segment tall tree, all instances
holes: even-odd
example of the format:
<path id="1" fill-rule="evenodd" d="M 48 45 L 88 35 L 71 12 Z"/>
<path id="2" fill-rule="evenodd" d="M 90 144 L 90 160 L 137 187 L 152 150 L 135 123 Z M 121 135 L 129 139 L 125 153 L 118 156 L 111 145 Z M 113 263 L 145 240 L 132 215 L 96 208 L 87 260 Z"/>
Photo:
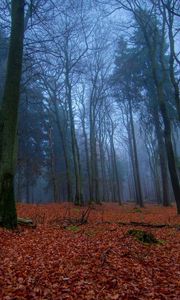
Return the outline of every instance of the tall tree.
<path id="1" fill-rule="evenodd" d="M 8 228 L 14 228 L 17 224 L 17 219 L 15 203 L 14 188 L 14 180 L 16 161 L 16 151 L 17 137 L 16 133 L 18 117 L 18 112 L 20 93 L 20 86 L 22 66 L 23 49 L 24 27 L 24 11 L 25 1 L 21 0 L 11 0 L 11 16 L 12 20 L 10 41 L 8 59 L 7 71 L 1 112 L 1 116 L 0 137 L 2 141 L 2 147 L 0 155 L 0 164 L 1 162 L 0 171 L 0 216 L 2 219 L 2 225 Z"/>

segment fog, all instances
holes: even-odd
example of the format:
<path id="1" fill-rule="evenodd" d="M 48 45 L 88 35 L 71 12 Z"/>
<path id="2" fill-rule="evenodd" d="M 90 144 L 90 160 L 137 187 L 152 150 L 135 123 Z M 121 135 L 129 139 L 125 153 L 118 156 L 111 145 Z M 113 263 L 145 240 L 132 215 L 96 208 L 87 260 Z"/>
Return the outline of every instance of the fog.
<path id="1" fill-rule="evenodd" d="M 44 0 L 34 0 L 25 2 L 23 46 L 22 69 L 18 101 L 12 100 L 18 111 L 17 119 L 13 113 L 15 106 L 8 110 L 5 104 L 8 88 L 8 61 L 13 63 L 13 59 L 8 58 L 8 51 L 10 43 L 11 18 L 10 13 L 10 1 L 2 0 L 0 4 L 0 106 L 1 110 L 0 129 L 0 146 L 1 180 L 5 171 L 13 175 L 14 193 L 17 202 L 27 203 L 72 202 L 78 205 L 91 203 L 116 202 L 120 204 L 130 202 L 142 206 L 148 203 L 155 203 L 167 206 L 175 201 L 180 210 L 180 138 L 180 122 L 179 71 L 180 61 L 178 41 L 180 26 L 179 1 L 125 1 L 115 0 L 111 1 L 69 0 L 64 1 Z M 10 132 L 15 129 L 15 139 L 3 131 L 8 121 L 12 120 Z M 12 138 L 9 144 L 13 147 L 9 152 L 7 136 Z M 14 155 L 12 168 L 12 150 Z M 16 91 L 12 84 L 11 91 Z M 6 155 L 11 152 L 11 157 Z"/>

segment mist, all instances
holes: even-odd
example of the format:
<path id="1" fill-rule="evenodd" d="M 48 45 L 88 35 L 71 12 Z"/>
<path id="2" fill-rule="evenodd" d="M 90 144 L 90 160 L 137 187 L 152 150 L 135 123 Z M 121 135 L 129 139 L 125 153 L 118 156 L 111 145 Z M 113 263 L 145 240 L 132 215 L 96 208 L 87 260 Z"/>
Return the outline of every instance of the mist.
<path id="1" fill-rule="evenodd" d="M 162 1 L 120 1 L 33 1 L 25 2 L 22 39 L 21 44 L 15 43 L 19 48 L 19 62 L 8 70 L 8 59 L 14 63 L 13 53 L 7 51 L 12 43 L 11 28 L 10 1 L 1 1 L 0 24 L 0 82 L 1 128 L 5 128 L 6 120 L 8 131 L 1 129 L 1 178 L 5 172 L 13 176 L 13 193 L 17 203 L 60 203 L 68 201 L 78 205 L 86 205 L 92 203 L 100 204 L 104 202 L 133 203 L 142 206 L 151 203 L 168 206 L 176 202 L 178 213 L 180 209 L 180 186 L 179 182 L 180 164 L 179 122 L 180 118 L 179 85 L 179 48 L 178 44 L 179 32 L 179 5 L 177 0 L 172 11 L 171 2 L 166 4 Z M 19 77 L 19 89 L 14 88 L 10 75 Z M 16 90 L 16 100 L 12 100 L 12 110 L 7 108 L 11 106 L 11 101 L 5 101 Z M 13 75 L 11 69 L 16 71 Z"/>

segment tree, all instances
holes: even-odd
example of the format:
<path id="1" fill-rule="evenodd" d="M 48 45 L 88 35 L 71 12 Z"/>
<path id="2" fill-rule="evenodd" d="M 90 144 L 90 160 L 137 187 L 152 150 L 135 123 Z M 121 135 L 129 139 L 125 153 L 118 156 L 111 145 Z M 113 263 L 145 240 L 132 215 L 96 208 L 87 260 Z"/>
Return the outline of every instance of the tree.
<path id="1" fill-rule="evenodd" d="M 20 86 L 22 67 L 23 48 L 24 28 L 24 9 L 25 1 L 21 0 L 11 0 L 11 14 L 12 20 L 10 41 L 8 59 L 6 79 L 1 112 L 1 116 L 0 137 L 2 141 L 2 147 L 0 155 L 0 164 L 1 162 L 0 171 L 0 216 L 2 219 L 2 225 L 8 228 L 14 228 L 17 224 L 17 219 L 15 203 L 14 188 L 14 181 L 16 161 L 16 150 L 17 138 L 16 133 L 18 117 L 18 112 L 20 93 Z"/>

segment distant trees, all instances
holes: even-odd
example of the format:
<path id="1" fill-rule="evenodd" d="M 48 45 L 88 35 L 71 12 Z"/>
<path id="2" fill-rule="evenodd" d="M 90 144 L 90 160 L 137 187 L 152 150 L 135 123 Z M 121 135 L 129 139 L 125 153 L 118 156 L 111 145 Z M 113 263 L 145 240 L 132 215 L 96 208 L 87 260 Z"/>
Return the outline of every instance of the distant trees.
<path id="1" fill-rule="evenodd" d="M 135 0 L 133 1 L 117 1 L 118 5 L 120 4 L 122 8 L 132 13 L 136 24 L 139 28 L 143 36 L 145 46 L 148 52 L 149 68 L 150 66 L 153 81 L 156 89 L 157 103 L 163 121 L 164 131 L 163 129 L 166 150 L 169 170 L 172 185 L 177 206 L 178 213 L 180 213 L 180 185 L 176 166 L 176 162 L 172 139 L 172 123 L 169 110 L 167 104 L 168 97 L 165 84 L 168 79 L 168 75 L 171 79 L 171 82 L 174 89 L 174 97 L 173 101 L 176 105 L 176 114 L 179 115 L 179 100 L 177 84 L 174 71 L 175 65 L 174 63 L 175 59 L 175 54 L 173 51 L 174 36 L 172 33 L 172 28 L 168 27 L 169 31 L 170 44 L 173 43 L 170 47 L 170 56 L 168 70 L 167 68 L 165 51 L 166 43 L 166 22 L 171 23 L 167 18 L 165 10 L 167 7 L 163 2 L 161 7 L 160 1 L 148 1 L 148 3 L 140 2 Z"/>
<path id="2" fill-rule="evenodd" d="M 130 156 L 132 165 L 133 173 L 135 187 L 136 201 L 140 206 L 143 206 L 143 197 L 142 192 L 138 158 L 136 137 L 134 125 L 133 114 L 133 109 L 137 107 L 138 102 L 142 99 L 138 88 L 138 78 L 140 71 L 137 67 L 136 62 L 136 55 L 131 48 L 127 49 L 127 44 L 123 38 L 119 40 L 119 45 L 115 61 L 115 67 L 113 75 L 111 81 L 112 81 L 113 93 L 116 100 L 121 107 L 126 106 L 127 108 L 125 111 L 123 108 L 123 114 L 127 114 L 125 118 L 126 118 L 126 127 L 128 135 L 129 149 Z"/>
<path id="3" fill-rule="evenodd" d="M 127 115 L 127 130 L 129 138 L 130 155 L 132 163 L 134 176 L 135 187 L 137 200 L 138 198 L 138 192 L 137 177 L 140 180 L 139 172 L 137 166 L 137 156 L 136 137 L 135 137 L 132 112 L 132 107 L 139 111 L 140 117 L 140 124 L 142 124 L 142 130 L 146 132 L 145 143 L 147 143 L 147 130 L 155 129 L 155 134 L 158 144 L 158 155 L 159 155 L 162 184 L 163 200 L 163 205 L 168 206 L 168 178 L 165 145 L 163 139 L 162 126 L 161 126 L 159 114 L 157 108 L 157 100 L 156 95 L 154 92 L 154 86 L 151 75 L 149 65 L 146 48 L 143 43 L 142 36 L 138 30 L 133 37 L 133 46 L 127 46 L 127 42 L 123 39 L 120 39 L 119 46 L 116 58 L 116 68 L 111 82 L 116 86 L 114 93 L 118 101 L 122 100 L 118 105 L 125 105 L 126 98 L 130 99 L 127 106 L 127 113 L 129 117 Z M 125 110 L 122 111 L 125 115 Z M 144 105 L 146 109 L 143 108 Z M 125 95 L 124 91 L 125 88 Z"/>
<path id="4" fill-rule="evenodd" d="M 73 202 L 74 199 L 73 194 L 73 180 L 74 178 L 72 174 L 72 150 L 70 146 L 71 144 L 71 134 L 69 126 L 69 120 L 67 107 L 67 103 L 64 90 L 62 87 L 61 82 L 58 82 L 59 76 L 59 71 L 61 74 L 61 69 L 57 71 L 57 74 L 47 80 L 47 76 L 43 71 L 41 74 L 41 85 L 46 89 L 47 97 L 45 105 L 48 116 L 49 121 L 47 125 L 48 129 L 48 143 L 50 151 L 50 162 L 52 174 L 52 178 L 51 185 L 53 182 L 54 190 L 58 190 L 58 192 L 54 193 L 54 201 L 57 201 L 59 199 L 56 199 L 57 193 L 60 195 L 62 192 L 61 188 L 63 185 L 64 180 L 65 182 L 65 193 L 63 193 L 64 199 L 70 201 L 68 202 Z M 65 173 L 65 176 L 61 175 L 59 173 Z M 63 178 L 60 177 L 65 177 L 65 181 Z"/>
<path id="5" fill-rule="evenodd" d="M 105 201 L 109 200 L 121 203 L 122 185 L 120 186 L 119 161 L 114 140 L 116 133 L 116 128 L 113 115 L 114 101 L 110 96 L 109 79 L 111 60 L 107 53 L 107 49 L 108 39 L 100 25 L 93 33 L 94 37 L 91 47 L 94 49 L 88 52 L 87 58 L 84 59 L 85 70 L 84 75 L 82 72 L 79 90 L 79 96 L 77 99 L 77 103 L 81 121 L 85 155 L 87 177 L 88 179 L 89 201 L 99 204 L 104 200 Z"/>
<path id="6" fill-rule="evenodd" d="M 54 58 L 50 56 L 47 64 L 43 62 L 47 60 L 47 54 L 45 54 L 45 58 L 42 63 L 40 62 L 41 85 L 48 96 L 48 108 L 51 113 L 53 126 L 57 127 L 60 137 L 60 142 L 63 149 L 63 154 L 64 162 L 62 168 L 63 170 L 65 162 L 67 188 L 66 186 L 67 199 L 81 205 L 86 197 L 86 201 L 100 203 L 102 195 L 100 181 L 103 186 L 103 191 L 108 188 L 105 182 L 108 178 L 104 178 L 100 171 L 105 175 L 106 163 L 101 156 L 106 160 L 105 149 L 102 148 L 107 146 L 102 143 L 103 121 L 106 110 L 104 109 L 107 96 L 109 70 L 110 64 L 103 58 L 105 46 L 99 39 L 99 44 L 90 41 L 92 28 L 88 25 L 86 13 L 87 7 L 83 9 L 79 4 L 69 8 L 67 1 L 67 6 L 64 7 L 60 22 L 62 25 L 59 34 L 59 47 L 55 48 L 53 54 L 56 55 L 56 63 L 58 66 L 58 71 L 54 66 Z M 75 9 L 81 17 L 79 18 L 70 15 Z M 58 146 L 56 137 L 52 145 L 57 149 Z M 56 161 L 60 161 L 56 152 Z M 115 201 L 117 196 L 115 192 L 111 191 L 115 196 Z M 93 49 L 89 50 L 89 42 Z M 114 183 L 114 190 L 116 190 L 116 184 Z M 111 158 L 109 162 L 111 165 Z M 86 181 L 86 174 L 88 179 Z M 84 145 L 80 142 L 83 141 Z"/>
<path id="7" fill-rule="evenodd" d="M 164 127 L 164 136 L 167 154 L 168 163 L 171 180 L 172 185 L 177 206 L 178 213 L 180 213 L 180 185 L 176 167 L 176 163 L 172 140 L 172 126 L 167 106 L 166 101 L 166 95 L 164 83 L 166 82 L 167 75 L 166 71 L 165 62 L 164 50 L 165 44 L 165 21 L 163 18 L 162 24 L 161 31 L 159 35 L 157 24 L 155 23 L 150 24 L 150 26 L 146 26 L 146 20 L 148 16 L 144 16 L 141 11 L 137 16 L 137 21 L 143 33 L 146 44 L 148 50 L 150 65 L 152 72 L 152 76 L 156 87 L 158 103 L 161 114 L 163 119 Z"/>
<path id="8" fill-rule="evenodd" d="M 28 203 L 32 202 L 32 192 L 33 188 L 36 184 L 39 176 L 41 176 L 46 167 L 50 151 L 47 147 L 48 139 L 48 131 L 47 127 L 48 121 L 48 115 L 43 104 L 43 96 L 41 90 L 31 81 L 28 86 L 25 87 L 21 93 L 21 96 L 19 108 L 18 129 L 18 146 L 17 157 L 16 180 L 16 198 L 19 202 L 22 199 Z"/>
<path id="9" fill-rule="evenodd" d="M 170 205 L 172 194 L 171 181 L 179 212 L 179 188 L 178 159 L 180 150 L 176 140 L 179 135 L 179 57 L 176 49 L 177 21 L 179 10 L 178 2 L 173 0 L 124 1 L 116 0 L 102 2 L 106 4 L 104 12 L 94 6 L 94 1 L 62 1 L 35 0 L 26 2 L 23 12 L 24 25 L 22 23 L 22 10 L 15 10 L 20 15 L 17 30 L 24 26 L 25 36 L 19 31 L 10 42 L 10 50 L 15 38 L 18 46 L 13 53 L 9 50 L 9 62 L 6 68 L 9 26 L 9 18 L 0 14 L 1 25 L 0 38 L 4 47 L 0 47 L 0 65 L 3 71 L 0 75 L 0 93 L 1 135 L 0 148 L 2 152 L 2 174 L 7 171 L 14 177 L 15 171 L 12 163 L 12 154 L 15 148 L 15 141 L 18 143 L 15 187 L 17 200 L 29 202 L 47 201 L 51 198 L 54 202 L 67 200 L 78 205 L 93 202 L 99 204 L 103 201 L 114 201 L 121 204 L 124 199 L 134 201 L 142 207 L 147 200 L 156 201 L 166 206 Z M 118 9 L 122 9 L 132 16 L 132 23 L 125 26 L 119 23 L 118 16 Z M 9 16 L 9 4 L 3 0 L 0 6 Z M 112 12 L 108 3 L 113 4 L 117 17 L 108 19 Z M 16 224 L 15 209 L 13 214 L 11 228 Z M 43 192 L 40 200 L 35 198 L 39 190 Z M 7 78 L 3 96 L 4 80 L 7 67 Z M 3 184 L 1 200 L 5 197 L 4 187 L 8 186 Z M 12 1 L 12 8 L 16 7 L 20 1 Z M 24 40 L 24 56 L 20 49 Z M 3 207 L 0 217 L 7 215 Z M 106 12 L 106 18 L 100 18 L 100 14 Z M 6 155 L 10 156 L 9 164 L 3 163 L 7 162 Z M 11 88 L 12 84 L 18 85 L 15 90 Z M 19 134 L 17 142 L 15 125 Z M 10 202 L 2 200 L 1 204 Z M 22 65 L 22 79 L 20 83 Z"/>

